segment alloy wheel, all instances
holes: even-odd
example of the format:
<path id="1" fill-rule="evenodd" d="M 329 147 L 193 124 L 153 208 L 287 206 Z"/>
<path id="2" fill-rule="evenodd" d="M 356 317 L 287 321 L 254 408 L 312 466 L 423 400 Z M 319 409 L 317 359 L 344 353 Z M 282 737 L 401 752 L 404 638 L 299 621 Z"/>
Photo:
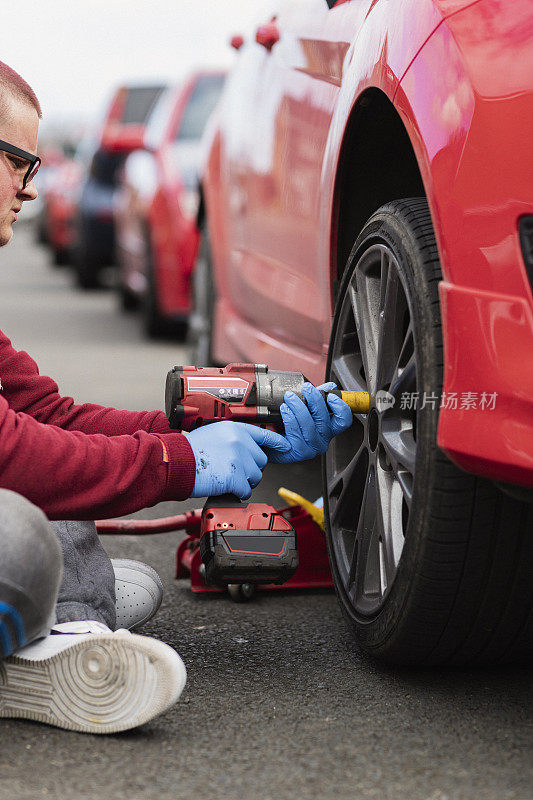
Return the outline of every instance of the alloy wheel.
<path id="1" fill-rule="evenodd" d="M 369 617 L 379 612 L 394 582 L 406 536 L 413 494 L 416 458 L 416 413 L 417 366 L 412 316 L 404 280 L 395 255 L 385 242 L 375 242 L 361 254 L 346 285 L 331 347 L 329 377 L 344 389 L 370 392 L 378 401 L 368 414 L 357 415 L 351 428 L 334 439 L 326 456 L 326 486 L 329 523 L 334 555 L 343 587 L 356 613 Z"/>

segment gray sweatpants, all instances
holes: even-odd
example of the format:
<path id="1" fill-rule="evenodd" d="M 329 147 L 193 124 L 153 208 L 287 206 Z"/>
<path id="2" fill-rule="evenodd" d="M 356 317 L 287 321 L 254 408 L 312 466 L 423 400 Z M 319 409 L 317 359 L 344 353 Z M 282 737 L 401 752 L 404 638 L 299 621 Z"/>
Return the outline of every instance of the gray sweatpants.
<path id="1" fill-rule="evenodd" d="M 0 489 L 0 655 L 6 655 L 30 641 L 46 634 L 54 623 L 78 620 L 99 620 L 115 630 L 115 596 L 113 567 L 99 540 L 94 522 L 64 521 L 50 523 L 43 512 L 23 497 L 11 491 Z"/>

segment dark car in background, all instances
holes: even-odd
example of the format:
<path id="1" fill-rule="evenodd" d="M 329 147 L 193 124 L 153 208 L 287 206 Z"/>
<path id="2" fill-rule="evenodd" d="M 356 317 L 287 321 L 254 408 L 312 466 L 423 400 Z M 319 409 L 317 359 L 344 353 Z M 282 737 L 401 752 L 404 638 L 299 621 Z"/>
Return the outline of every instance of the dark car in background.
<path id="1" fill-rule="evenodd" d="M 190 290 L 191 274 L 197 252 L 199 235 L 196 223 L 199 197 L 198 180 L 200 141 L 206 124 L 219 98 L 225 79 L 224 72 L 202 72 L 194 74 L 181 85 L 166 89 L 160 96 L 147 124 L 142 150 L 136 150 L 126 158 L 121 174 L 115 210 L 117 258 L 119 266 L 119 286 L 123 307 L 127 309 L 141 304 L 145 329 L 148 335 L 157 335 L 186 320 L 190 310 Z"/>
<path id="2" fill-rule="evenodd" d="M 86 173 L 81 187 L 75 223 L 75 271 L 78 285 L 84 289 L 98 286 L 101 267 L 115 264 L 114 198 L 118 173 L 128 154 L 142 145 L 146 122 L 152 109 L 164 87 L 160 85 L 146 86 L 123 86 L 116 91 L 98 133 L 86 147 L 85 162 Z"/>

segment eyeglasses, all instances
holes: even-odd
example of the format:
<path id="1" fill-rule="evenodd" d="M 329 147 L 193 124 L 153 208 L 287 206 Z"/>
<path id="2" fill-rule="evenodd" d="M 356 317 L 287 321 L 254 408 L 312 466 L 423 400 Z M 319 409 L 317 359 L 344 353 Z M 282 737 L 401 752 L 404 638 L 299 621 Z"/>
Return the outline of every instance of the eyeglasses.
<path id="1" fill-rule="evenodd" d="M 22 184 L 22 188 L 25 189 L 27 184 L 33 180 L 38 170 L 42 160 L 36 155 L 32 154 L 9 143 L 2 140 L 0 140 L 0 150 L 5 152 L 28 164 L 24 163 L 15 166 L 16 169 L 21 171 L 25 170 Z"/>

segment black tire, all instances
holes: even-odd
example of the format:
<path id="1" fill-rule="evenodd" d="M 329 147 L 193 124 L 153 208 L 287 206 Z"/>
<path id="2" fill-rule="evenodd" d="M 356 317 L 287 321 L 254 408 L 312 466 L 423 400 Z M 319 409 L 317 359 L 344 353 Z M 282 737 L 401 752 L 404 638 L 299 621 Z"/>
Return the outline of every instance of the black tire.
<path id="1" fill-rule="evenodd" d="M 44 206 L 41 212 L 40 212 L 36 222 L 35 231 L 35 238 L 37 243 L 41 245 L 48 246 L 49 244 L 49 239 L 46 222 L 46 214 Z"/>
<path id="2" fill-rule="evenodd" d="M 148 338 L 158 338 L 162 337 L 169 332 L 170 323 L 160 310 L 159 297 L 159 293 L 155 271 L 153 251 L 149 231 L 145 230 L 146 264 L 146 271 L 147 287 L 142 302 L 142 312 L 144 331 Z"/>
<path id="3" fill-rule="evenodd" d="M 364 226 L 353 248 L 339 290 L 328 356 L 327 377 L 348 389 L 383 389 L 395 396 L 395 404 L 356 418 L 351 429 L 333 441 L 323 463 L 324 493 L 328 545 L 334 581 L 341 607 L 363 651 L 390 663 L 427 665 L 507 662 L 531 657 L 533 649 L 533 584 L 529 578 L 533 553 L 533 507 L 500 492 L 490 481 L 458 470 L 436 445 L 439 401 L 416 410 L 400 407 L 403 392 L 442 396 L 443 350 L 438 288 L 441 272 L 430 213 L 424 198 L 395 201 L 379 209 Z M 379 330 L 386 330 L 385 348 L 379 344 Z"/>
<path id="4" fill-rule="evenodd" d="M 139 309 L 140 302 L 137 296 L 122 284 L 119 284 L 118 289 L 118 294 L 120 309 L 124 312 L 129 313 Z"/>
<path id="5" fill-rule="evenodd" d="M 65 266 L 69 264 L 70 260 L 70 255 L 68 250 L 64 249 L 54 249 L 53 252 L 53 266 Z"/>
<path id="6" fill-rule="evenodd" d="M 84 237 L 80 235 L 80 238 L 76 245 L 74 255 L 74 268 L 76 284 L 79 288 L 86 289 L 94 289 L 100 287 L 100 276 L 101 264 L 92 254 Z"/>
<path id="7" fill-rule="evenodd" d="M 213 319 L 216 296 L 213 274 L 213 267 L 207 221 L 202 227 L 199 251 L 192 277 L 192 307 L 189 319 L 187 335 L 188 355 L 188 360 L 191 365 L 202 366 L 210 366 L 215 365 L 213 357 Z"/>
<path id="8" fill-rule="evenodd" d="M 155 339 L 164 338 L 183 340 L 186 334 L 186 324 L 182 319 L 167 315 L 160 308 L 160 290 L 158 286 L 152 245 L 149 231 L 147 228 L 145 232 L 146 256 L 146 271 L 147 287 L 141 305 L 144 331 L 147 337 Z"/>

